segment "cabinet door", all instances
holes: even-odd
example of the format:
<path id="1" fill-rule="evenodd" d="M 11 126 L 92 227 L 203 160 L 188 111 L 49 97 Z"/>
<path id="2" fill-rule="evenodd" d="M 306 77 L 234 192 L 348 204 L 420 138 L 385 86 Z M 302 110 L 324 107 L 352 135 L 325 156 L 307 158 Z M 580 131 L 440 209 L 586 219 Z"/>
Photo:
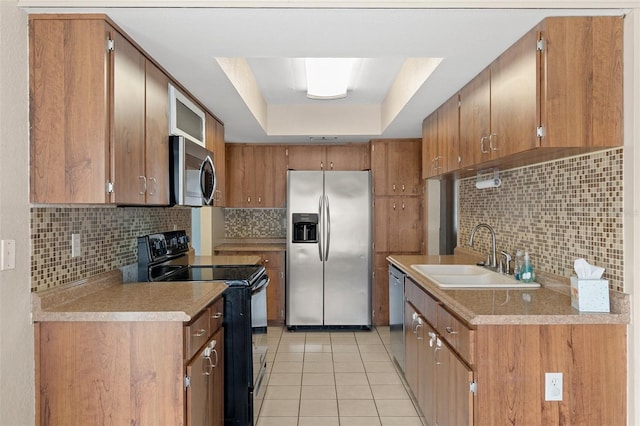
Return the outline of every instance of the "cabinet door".
<path id="1" fill-rule="evenodd" d="M 392 210 L 389 215 L 391 224 L 388 237 L 389 247 L 389 251 L 394 252 L 421 253 L 423 240 L 421 198 L 417 197 L 400 197 L 392 199 L 391 206 Z"/>
<path id="2" fill-rule="evenodd" d="M 223 329 L 221 328 L 213 334 L 213 339 L 216 343 L 212 354 L 213 368 L 210 379 L 212 387 L 211 389 L 212 401 L 212 411 L 211 422 L 212 426 L 223 426 L 224 422 L 224 340 Z"/>
<path id="3" fill-rule="evenodd" d="M 214 198 L 214 206 L 218 207 L 222 207 L 226 206 L 226 165 L 225 134 L 224 125 L 216 120 L 215 121 L 215 131 L 214 156 L 214 161 L 216 169 L 217 185 L 216 194 Z"/>
<path id="4" fill-rule="evenodd" d="M 460 167 L 469 167 L 491 159 L 493 154 L 489 146 L 489 138 L 491 131 L 491 115 L 490 106 L 491 98 L 490 83 L 491 73 L 488 67 L 461 89 L 460 94 L 460 140 L 459 145 Z"/>
<path id="5" fill-rule="evenodd" d="M 221 355 L 217 348 L 218 340 L 222 340 L 219 332 L 216 336 L 212 337 L 201 352 L 196 355 L 186 366 L 186 375 L 189 379 L 189 385 L 186 389 L 186 422 L 187 426 L 199 426 L 203 425 L 210 426 L 214 426 L 214 411 L 215 399 L 214 386 L 220 382 L 219 377 L 216 384 L 216 378 L 222 370 L 217 371 L 216 356 Z"/>
<path id="6" fill-rule="evenodd" d="M 436 386 L 436 365 L 437 335 L 435 331 L 428 322 L 424 321 L 424 325 L 422 335 L 423 339 L 419 340 L 418 351 L 418 356 L 419 360 L 418 367 L 418 390 L 417 399 L 423 414 L 428 425 L 436 425 L 436 399 L 440 396 Z"/>
<path id="7" fill-rule="evenodd" d="M 418 365 L 419 361 L 418 356 L 418 337 L 417 332 L 419 331 L 418 324 L 418 315 L 415 308 L 408 301 L 405 305 L 405 322 L 404 326 L 405 330 L 405 376 L 408 384 L 414 395 L 418 395 Z"/>
<path id="8" fill-rule="evenodd" d="M 387 163 L 388 159 L 387 154 L 387 145 L 386 141 L 380 140 L 373 140 L 371 143 L 371 153 L 370 157 L 372 176 L 373 192 L 375 196 L 384 195 L 388 193 L 386 186 L 388 181 L 388 170 Z"/>
<path id="9" fill-rule="evenodd" d="M 108 30 L 102 20 L 71 20 L 31 19 L 29 23 L 29 66 L 30 150 L 30 198 L 33 203 L 105 203 L 110 200 L 106 190 L 110 174 L 109 165 L 108 53 L 105 48 Z"/>
<path id="10" fill-rule="evenodd" d="M 263 264 L 270 279 L 269 285 L 267 288 L 267 319 L 269 324 L 284 324 L 285 318 L 285 280 L 284 276 L 285 266 L 285 252 L 276 252 L 272 253 L 262 253 Z"/>
<path id="11" fill-rule="evenodd" d="M 369 149 L 368 144 L 351 144 L 353 145 L 327 146 L 326 149 L 326 159 L 325 170 L 348 171 L 356 171 L 367 170 L 370 168 L 369 153 Z"/>
<path id="12" fill-rule="evenodd" d="M 112 52 L 113 132 L 111 141 L 112 151 L 112 164 L 113 202 L 120 204 L 144 204 L 146 199 L 146 193 L 149 186 L 146 175 L 145 162 L 145 59 L 138 49 L 125 39 L 121 34 L 114 30 L 112 36 L 115 48 Z"/>
<path id="13" fill-rule="evenodd" d="M 491 132 L 490 149 L 495 152 L 497 156 L 501 157 L 539 147 L 539 139 L 536 134 L 536 129 L 540 120 L 537 107 L 539 89 L 538 72 L 537 31 L 532 30 L 511 47 L 495 61 L 491 64 Z"/>
<path id="14" fill-rule="evenodd" d="M 438 156 L 439 151 L 438 142 L 438 120 L 437 122 L 438 111 L 436 111 L 424 119 L 422 126 L 422 171 L 421 175 L 423 179 L 430 178 L 439 174 L 438 164 L 435 162 L 439 161 Z"/>
<path id="15" fill-rule="evenodd" d="M 206 134 L 206 146 L 213 154 L 214 165 L 216 173 L 217 182 L 216 183 L 216 190 L 214 196 L 214 206 L 224 206 L 225 180 L 226 162 L 224 138 L 224 128 L 222 124 L 217 121 L 214 117 L 207 113 L 206 114 L 205 128 Z"/>
<path id="16" fill-rule="evenodd" d="M 386 260 L 387 254 L 374 254 L 374 275 L 372 293 L 372 319 L 373 325 L 389 325 L 389 312 L 390 308 L 389 303 L 389 288 L 388 261 Z M 399 321 L 403 321 L 405 319 L 400 317 Z M 401 325 L 401 322 L 397 323 Z"/>
<path id="17" fill-rule="evenodd" d="M 374 244 L 375 252 L 389 252 L 390 248 L 389 235 L 393 233 L 397 226 L 397 216 L 393 207 L 393 199 L 388 197 L 375 197 L 374 204 L 374 219 L 375 223 L 374 230 Z"/>
<path id="18" fill-rule="evenodd" d="M 288 168 L 294 170 L 321 170 L 326 169 L 325 165 L 326 159 L 326 151 L 324 146 L 320 145 L 292 145 L 287 148 L 288 156 Z"/>
<path id="19" fill-rule="evenodd" d="M 445 426 L 449 425 L 454 426 L 471 425 L 473 422 L 473 395 L 470 390 L 470 384 L 473 380 L 473 371 L 457 358 L 453 351 L 443 343 L 441 347 L 436 354 L 436 386 L 437 390 L 436 407 L 436 414 L 437 420 L 435 424 Z"/>
<path id="20" fill-rule="evenodd" d="M 285 205 L 286 197 L 286 155 L 284 146 L 261 146 L 257 145 L 253 147 L 253 155 L 255 171 L 254 173 L 255 185 L 255 199 L 250 203 L 249 207 L 272 207 L 281 208 Z"/>
<path id="21" fill-rule="evenodd" d="M 457 93 L 441 106 L 438 111 L 438 154 L 441 158 L 439 164 L 441 167 L 438 174 L 454 171 L 459 168 L 459 96 Z"/>
<path id="22" fill-rule="evenodd" d="M 412 139 L 408 140 L 393 140 L 389 141 L 388 161 L 387 167 L 389 168 L 388 177 L 387 188 L 389 195 L 418 195 L 421 191 L 421 139 Z"/>
<path id="23" fill-rule="evenodd" d="M 145 166 L 147 182 L 146 203 L 156 205 L 169 205 L 169 145 L 168 141 L 169 133 L 168 77 L 150 61 L 146 59 L 146 78 L 145 103 L 146 107 L 145 126 L 145 149 L 146 157 Z"/>
<path id="24" fill-rule="evenodd" d="M 227 144 L 226 148 L 227 174 L 227 179 L 229 188 L 228 193 L 228 207 L 257 207 L 255 204 L 255 165 L 253 159 L 253 147 L 241 144 Z"/>

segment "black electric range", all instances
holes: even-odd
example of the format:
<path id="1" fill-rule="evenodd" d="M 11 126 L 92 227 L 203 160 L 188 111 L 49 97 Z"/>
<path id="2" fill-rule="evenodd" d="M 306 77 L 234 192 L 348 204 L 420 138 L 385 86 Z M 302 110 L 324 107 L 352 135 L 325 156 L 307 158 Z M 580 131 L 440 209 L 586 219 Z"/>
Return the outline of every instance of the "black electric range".
<path id="1" fill-rule="evenodd" d="M 224 292 L 224 363 L 225 393 L 225 425 L 251 426 L 255 424 L 255 417 L 262 403 L 266 386 L 262 383 L 266 372 L 267 334 L 266 289 L 270 281 L 263 265 L 189 265 L 187 261 L 189 248 L 189 239 L 184 230 L 146 235 L 138 238 L 138 280 L 155 282 L 184 281 L 224 281 L 229 286 Z"/>

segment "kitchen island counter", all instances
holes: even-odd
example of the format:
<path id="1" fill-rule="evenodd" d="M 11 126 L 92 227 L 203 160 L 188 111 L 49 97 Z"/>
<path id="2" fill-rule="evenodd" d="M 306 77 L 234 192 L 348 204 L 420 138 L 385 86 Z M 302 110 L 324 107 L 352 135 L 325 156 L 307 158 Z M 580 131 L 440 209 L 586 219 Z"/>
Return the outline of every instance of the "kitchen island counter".
<path id="1" fill-rule="evenodd" d="M 442 289 L 412 268 L 411 264 L 465 264 L 474 265 L 479 258 L 465 254 L 432 256 L 390 255 L 387 260 L 409 275 L 416 283 L 438 300 L 453 313 L 472 326 L 479 325 L 534 324 L 625 324 L 630 322 L 628 295 L 610 291 L 611 313 L 597 313 L 581 312 L 572 308 L 568 284 L 558 283 L 553 284 L 549 283 L 542 284 L 540 288 L 512 289 L 496 289 L 492 288 L 474 289 Z"/>

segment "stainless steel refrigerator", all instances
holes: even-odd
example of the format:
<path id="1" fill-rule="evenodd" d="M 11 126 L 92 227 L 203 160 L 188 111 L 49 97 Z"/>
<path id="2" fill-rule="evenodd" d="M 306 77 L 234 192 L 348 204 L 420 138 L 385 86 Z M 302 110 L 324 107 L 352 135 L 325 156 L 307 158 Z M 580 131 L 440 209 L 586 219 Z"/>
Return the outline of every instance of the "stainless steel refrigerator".
<path id="1" fill-rule="evenodd" d="M 287 234 L 286 323 L 289 328 L 322 326 L 327 327 L 358 327 L 369 328 L 371 324 L 371 297 L 372 207 L 371 176 L 369 171 L 289 171 L 287 191 Z"/>

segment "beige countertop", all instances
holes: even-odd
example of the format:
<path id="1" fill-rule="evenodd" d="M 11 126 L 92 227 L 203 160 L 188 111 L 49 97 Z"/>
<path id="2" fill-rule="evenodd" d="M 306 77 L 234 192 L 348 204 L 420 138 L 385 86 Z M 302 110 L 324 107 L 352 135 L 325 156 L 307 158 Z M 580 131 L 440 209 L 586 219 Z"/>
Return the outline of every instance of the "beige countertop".
<path id="1" fill-rule="evenodd" d="M 444 290 L 411 268 L 411 264 L 475 264 L 478 259 L 472 256 L 459 254 L 447 256 L 424 256 L 392 255 L 386 259 L 406 273 L 423 288 L 470 325 L 505 324 L 613 324 L 630 323 L 628 295 L 610 291 L 611 313 L 590 313 L 580 312 L 572 307 L 567 285 L 561 284 L 552 289 L 550 285 L 543 284 L 539 289 L 466 289 Z"/>

